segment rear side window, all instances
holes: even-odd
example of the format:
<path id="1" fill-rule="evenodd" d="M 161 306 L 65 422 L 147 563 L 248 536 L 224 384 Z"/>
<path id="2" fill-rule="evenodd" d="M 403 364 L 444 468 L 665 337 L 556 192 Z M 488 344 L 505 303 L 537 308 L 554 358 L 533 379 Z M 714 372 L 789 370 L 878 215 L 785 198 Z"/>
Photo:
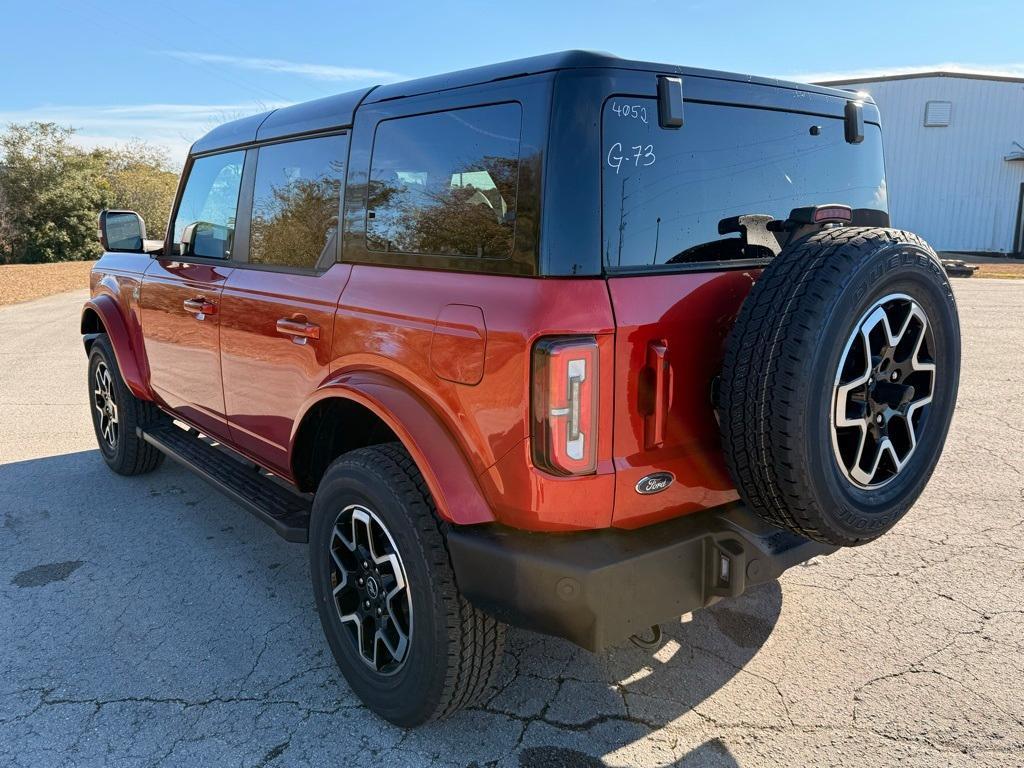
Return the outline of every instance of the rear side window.
<path id="1" fill-rule="evenodd" d="M 233 242 L 240 187 L 245 155 L 243 150 L 198 158 L 193 163 L 178 208 L 173 228 L 174 243 L 180 243 L 186 227 L 191 224 L 197 224 L 192 255 L 207 258 L 230 258 Z"/>
<path id="2" fill-rule="evenodd" d="M 333 263 L 336 250 L 340 192 L 344 177 L 344 165 L 347 149 L 347 136 L 339 135 L 264 146 L 259 149 L 255 179 L 250 237 L 249 262 L 255 264 L 311 269 Z"/>
<path id="3" fill-rule="evenodd" d="M 367 243 L 370 250 L 406 253 L 493 258 L 509 258 L 513 252 L 519 167 L 521 111 L 519 104 L 502 104 L 383 121 L 377 128 L 372 155 L 367 210 Z"/>
<path id="4" fill-rule="evenodd" d="M 744 214 L 767 214 L 785 220 L 793 208 L 830 203 L 849 205 L 862 220 L 878 221 L 877 212 L 888 212 L 879 127 L 868 123 L 862 144 L 846 143 L 842 119 L 742 107 L 686 103 L 684 127 L 671 130 L 659 128 L 655 99 L 613 99 L 605 104 L 603 115 L 603 258 L 606 268 L 633 268 L 769 257 L 771 253 L 744 246 L 738 234 L 719 235 L 720 220 Z"/>

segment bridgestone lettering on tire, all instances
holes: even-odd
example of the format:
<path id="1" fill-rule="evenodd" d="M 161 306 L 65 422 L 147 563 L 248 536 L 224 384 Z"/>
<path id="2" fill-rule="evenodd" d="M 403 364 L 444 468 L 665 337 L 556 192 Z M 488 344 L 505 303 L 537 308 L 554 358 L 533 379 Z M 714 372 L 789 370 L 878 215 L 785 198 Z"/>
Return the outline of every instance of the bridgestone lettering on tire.
<path id="1" fill-rule="evenodd" d="M 743 305 L 727 341 L 718 401 L 721 432 L 727 465 L 743 501 L 767 521 L 813 539 L 841 546 L 861 545 L 885 533 L 907 512 L 924 488 L 940 457 L 955 405 L 960 369 L 960 334 L 957 310 L 948 279 L 932 249 L 915 234 L 893 229 L 844 227 L 825 230 L 786 247 L 766 268 Z"/>

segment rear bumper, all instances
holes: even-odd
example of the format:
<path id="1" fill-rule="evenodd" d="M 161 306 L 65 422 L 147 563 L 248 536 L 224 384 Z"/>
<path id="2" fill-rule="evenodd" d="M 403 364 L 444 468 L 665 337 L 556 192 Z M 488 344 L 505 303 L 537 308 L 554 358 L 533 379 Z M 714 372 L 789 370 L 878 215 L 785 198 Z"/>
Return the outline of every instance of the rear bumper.
<path id="1" fill-rule="evenodd" d="M 693 514 L 657 525 L 630 531 L 612 529 L 568 534 L 532 533 L 490 526 L 454 528 L 449 534 L 449 547 L 460 590 L 474 605 L 507 623 L 567 639 L 593 652 L 660 623 L 705 606 L 720 598 L 737 596 L 753 585 L 771 581 L 792 566 L 836 549 L 764 523 L 740 504 Z"/>

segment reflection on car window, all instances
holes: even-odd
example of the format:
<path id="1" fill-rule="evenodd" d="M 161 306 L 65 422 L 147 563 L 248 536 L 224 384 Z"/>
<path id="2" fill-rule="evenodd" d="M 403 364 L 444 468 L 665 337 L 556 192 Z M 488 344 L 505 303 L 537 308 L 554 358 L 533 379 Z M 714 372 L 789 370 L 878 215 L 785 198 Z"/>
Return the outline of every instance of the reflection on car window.
<path id="1" fill-rule="evenodd" d="M 250 263 L 284 266 L 309 269 L 332 262 L 336 243 L 340 190 L 343 179 L 347 137 L 340 135 L 266 146 L 259 149 L 255 180 L 249 254 Z"/>
<path id="2" fill-rule="evenodd" d="M 641 116 L 658 114 L 655 99 L 609 99 L 603 111 L 603 256 L 606 267 L 636 267 L 770 257 L 769 248 L 741 241 L 739 233 L 719 234 L 719 223 L 730 217 L 765 214 L 784 221 L 793 208 L 832 203 L 844 204 L 854 209 L 854 224 L 884 221 L 887 207 L 879 126 L 867 124 L 863 143 L 846 143 L 843 119 L 743 107 L 687 103 L 685 125 L 677 130 L 661 129 L 656 121 Z"/>
<path id="3" fill-rule="evenodd" d="M 200 158 L 194 161 L 179 205 L 173 229 L 175 243 L 180 242 L 186 226 L 197 223 L 193 252 L 194 256 L 210 258 L 230 258 L 232 248 L 240 185 L 245 153 L 237 151 Z"/>
<path id="4" fill-rule="evenodd" d="M 503 104 L 385 121 L 377 128 L 371 165 L 368 199 L 367 239 L 370 250 L 507 259 L 513 248 L 519 164 L 521 110 L 519 104 Z"/>

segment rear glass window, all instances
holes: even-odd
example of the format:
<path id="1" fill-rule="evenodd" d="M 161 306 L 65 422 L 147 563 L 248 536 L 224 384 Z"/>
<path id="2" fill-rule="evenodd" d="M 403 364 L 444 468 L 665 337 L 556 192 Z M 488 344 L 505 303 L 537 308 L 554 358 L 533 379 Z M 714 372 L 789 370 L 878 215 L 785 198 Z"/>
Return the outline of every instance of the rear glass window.
<path id="1" fill-rule="evenodd" d="M 879 127 L 867 123 L 862 144 L 846 143 L 843 120 L 769 110 L 686 102 L 684 127 L 676 130 L 658 127 L 656 99 L 615 99 L 607 101 L 603 114 L 603 257 L 606 268 L 627 268 L 770 257 L 767 249 L 745 248 L 738 234 L 719 235 L 719 221 L 744 214 L 766 214 L 782 221 L 794 208 L 831 203 L 843 204 L 855 209 L 855 220 L 878 221 L 877 212 L 888 211 Z"/>
<path id="2" fill-rule="evenodd" d="M 253 199 L 249 259 L 250 263 L 306 269 L 329 265 L 334 260 L 341 184 L 344 177 L 344 162 L 347 146 L 347 135 L 337 135 L 264 146 L 259 149 Z"/>
<path id="3" fill-rule="evenodd" d="M 521 109 L 518 104 L 503 104 L 388 120 L 378 126 L 374 142 L 368 195 L 367 242 L 370 250 L 488 258 L 509 258 L 513 249 L 519 164 Z"/>

